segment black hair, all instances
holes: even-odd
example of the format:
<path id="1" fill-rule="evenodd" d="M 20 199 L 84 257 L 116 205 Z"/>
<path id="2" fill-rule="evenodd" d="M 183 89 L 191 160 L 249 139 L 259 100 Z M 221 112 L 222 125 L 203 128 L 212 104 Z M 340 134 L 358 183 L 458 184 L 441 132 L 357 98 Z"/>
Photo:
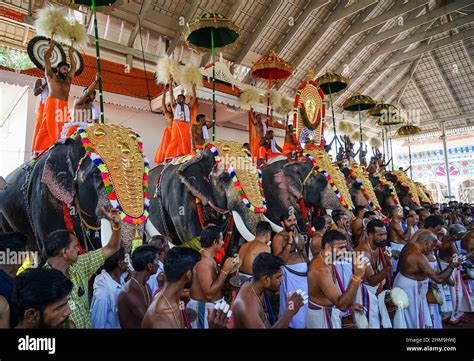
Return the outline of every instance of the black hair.
<path id="1" fill-rule="evenodd" d="M 280 216 L 280 222 L 284 222 L 286 220 L 290 218 L 290 214 L 289 210 L 285 210 Z"/>
<path id="2" fill-rule="evenodd" d="M 148 241 L 148 245 L 149 244 L 156 247 L 158 249 L 159 253 L 163 252 L 166 244 L 167 244 L 167 238 L 161 235 L 155 235 Z M 155 241 L 157 245 L 154 245 Z"/>
<path id="3" fill-rule="evenodd" d="M 444 226 L 444 221 L 442 217 L 438 215 L 430 215 L 423 221 L 424 228 L 434 228 L 441 225 L 442 226 Z"/>
<path id="4" fill-rule="evenodd" d="M 331 216 L 333 220 L 334 223 L 336 223 L 344 216 L 344 212 L 335 210 L 335 211 L 332 212 Z"/>
<path id="5" fill-rule="evenodd" d="M 57 256 L 62 249 L 68 248 L 72 240 L 71 235 L 73 235 L 73 232 L 66 230 L 56 230 L 49 234 L 46 239 L 44 246 L 47 257 L 53 257 Z"/>
<path id="6" fill-rule="evenodd" d="M 325 248 L 326 244 L 328 244 L 333 245 L 335 241 L 342 240 L 346 240 L 346 238 L 344 234 L 336 230 L 329 230 L 323 235 L 321 243 L 323 249 Z"/>
<path id="7" fill-rule="evenodd" d="M 422 207 L 415 210 L 415 211 L 417 215 L 419 215 L 424 211 L 428 212 L 428 210 Z"/>
<path id="8" fill-rule="evenodd" d="M 264 221 L 260 221 L 257 223 L 256 230 L 256 236 L 263 236 L 267 234 L 272 232 L 272 228 L 269 222 Z"/>
<path id="9" fill-rule="evenodd" d="M 65 61 L 61 61 L 57 64 L 56 68 L 59 72 L 59 68 L 63 66 L 68 66 L 66 67 L 71 68 L 71 65 Z"/>
<path id="10" fill-rule="evenodd" d="M 186 247 L 174 247 L 169 250 L 165 257 L 164 262 L 164 269 L 165 279 L 167 283 L 172 283 L 177 281 L 188 271 L 193 269 L 196 263 L 200 261 L 201 257 L 200 253 L 193 249 Z"/>
<path id="11" fill-rule="evenodd" d="M 107 259 L 105 261 L 104 265 L 104 269 L 109 273 L 111 272 L 118 266 L 119 262 L 124 260 L 126 252 L 122 246 L 119 250 Z"/>
<path id="12" fill-rule="evenodd" d="M 184 94 L 180 94 L 176 97 L 180 98 L 178 97 L 183 97 L 185 100 L 185 95 Z"/>
<path id="13" fill-rule="evenodd" d="M 364 210 L 365 208 L 364 206 L 359 205 L 355 206 L 355 207 L 353 211 L 354 216 L 356 216 L 357 218 L 358 213 Z"/>
<path id="14" fill-rule="evenodd" d="M 135 271 L 141 272 L 146 269 L 147 265 L 154 262 L 158 254 L 158 249 L 151 245 L 143 245 L 136 248 L 132 254 L 132 265 Z"/>
<path id="15" fill-rule="evenodd" d="M 368 218 L 372 216 L 376 216 L 376 213 L 373 211 L 366 211 L 364 214 L 364 218 Z"/>
<path id="16" fill-rule="evenodd" d="M 201 119 L 205 118 L 205 115 L 203 114 L 198 114 L 196 117 L 196 121 L 199 122 L 201 121 Z"/>
<path id="17" fill-rule="evenodd" d="M 249 143 L 245 142 L 247 143 L 243 143 L 243 147 L 250 146 Z"/>
<path id="18" fill-rule="evenodd" d="M 47 306 L 65 297 L 71 292 L 73 285 L 70 279 L 65 277 L 63 273 L 55 269 L 43 268 L 36 268 L 34 269 L 28 269 L 23 272 L 17 277 L 12 296 L 12 302 L 13 308 L 20 320 L 23 320 L 25 311 L 31 308 L 43 312 Z"/>
<path id="19" fill-rule="evenodd" d="M 375 232 L 375 228 L 384 228 L 385 226 L 384 222 L 383 221 L 378 219 L 374 219 L 374 220 L 369 221 L 366 227 L 366 230 L 368 234 L 373 233 Z"/>
<path id="20" fill-rule="evenodd" d="M 221 236 L 221 231 L 217 226 L 213 225 L 204 228 L 201 233 L 201 237 L 200 241 L 203 248 L 208 248 L 212 246 L 213 244 L 218 242 Z"/>
<path id="21" fill-rule="evenodd" d="M 6 252 L 8 250 L 16 252 L 21 252 L 26 250 L 27 241 L 27 237 L 23 234 L 19 232 L 12 232 L 8 233 L 0 234 L 0 251 Z"/>
<path id="22" fill-rule="evenodd" d="M 256 281 L 265 276 L 269 276 L 270 277 L 279 272 L 284 265 L 282 259 L 269 253 L 261 252 L 254 260 L 252 266 L 252 271 L 253 277 Z"/>
<path id="23" fill-rule="evenodd" d="M 325 218 L 322 216 L 313 216 L 311 222 L 312 227 L 317 231 L 324 229 L 326 222 Z"/>

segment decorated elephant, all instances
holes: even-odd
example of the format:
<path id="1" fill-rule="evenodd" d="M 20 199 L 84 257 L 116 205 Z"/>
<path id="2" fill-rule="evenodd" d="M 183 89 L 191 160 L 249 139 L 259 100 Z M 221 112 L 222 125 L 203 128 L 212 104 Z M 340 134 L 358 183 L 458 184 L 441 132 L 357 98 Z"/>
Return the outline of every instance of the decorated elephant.
<path id="1" fill-rule="evenodd" d="M 138 135 L 128 128 L 112 125 L 97 124 L 84 129 L 80 127 L 73 137 L 62 140 L 35 160 L 25 164 L 14 171 L 1 183 L 0 194 L 0 231 L 18 231 L 24 233 L 29 239 L 28 249 L 33 250 L 42 250 L 49 233 L 59 229 L 74 230 L 84 250 L 100 248 L 103 241 L 107 242 L 111 234 L 111 227 L 103 212 L 113 207 L 119 209 L 123 223 L 121 238 L 126 250 L 130 250 L 131 239 L 136 235 L 141 236 L 148 211 L 147 179 L 148 164 L 143 155 L 141 141 Z"/>
<path id="2" fill-rule="evenodd" d="M 258 221 L 263 220 L 262 216 L 265 209 L 265 201 L 258 169 L 246 152 L 242 150 L 242 144 L 235 142 L 222 140 L 209 145 L 201 152 L 194 156 L 177 157 L 165 165 L 161 164 L 150 171 L 150 183 L 152 187 L 151 191 L 150 218 L 146 226 L 147 234 L 159 233 L 171 238 L 172 242 L 178 245 L 200 235 L 201 231 L 205 224 L 214 223 L 227 233 L 232 231 L 228 229 L 234 224 L 240 235 L 248 241 L 253 240 Z M 230 251 L 232 247 L 227 245 L 226 249 Z"/>
<path id="3" fill-rule="evenodd" d="M 369 177 L 371 182 L 379 204 L 382 210 L 382 213 L 388 216 L 390 207 L 395 205 L 399 205 L 400 201 L 396 192 L 395 187 L 392 182 L 388 181 L 382 173 L 372 172 Z"/>
<path id="4" fill-rule="evenodd" d="M 338 168 L 332 163 L 324 152 L 313 150 L 294 162 L 289 162 L 285 159 L 276 159 L 262 168 L 264 193 L 267 201 L 267 211 L 264 217 L 272 223 L 272 227 L 276 231 L 281 230 L 279 219 L 282 213 L 292 207 L 296 216 L 299 229 L 303 232 L 311 214 L 306 214 L 312 210 L 320 209 L 343 210 L 348 212 L 354 207 L 342 175 Z"/>
<path id="5" fill-rule="evenodd" d="M 381 207 L 378 200 L 368 174 L 364 167 L 355 162 L 339 162 L 338 165 L 341 171 L 344 175 L 349 192 L 355 205 L 364 207 L 367 209 L 375 211 L 381 211 Z"/>
<path id="6" fill-rule="evenodd" d="M 401 205 L 410 209 L 416 209 L 420 207 L 420 201 L 417 188 L 414 182 L 407 176 L 405 172 L 401 171 L 390 171 L 385 173 L 385 177 L 394 184 Z"/>

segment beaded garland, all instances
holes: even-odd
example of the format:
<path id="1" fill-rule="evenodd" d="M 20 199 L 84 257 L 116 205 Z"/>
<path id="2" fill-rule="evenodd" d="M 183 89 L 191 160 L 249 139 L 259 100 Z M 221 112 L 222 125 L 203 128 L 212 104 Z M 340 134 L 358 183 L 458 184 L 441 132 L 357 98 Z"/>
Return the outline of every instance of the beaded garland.
<path id="1" fill-rule="evenodd" d="M 350 175 L 360 186 L 362 193 L 367 201 L 371 208 L 377 211 L 381 210 L 380 204 L 379 206 L 377 199 L 373 200 L 371 198 L 368 191 L 365 186 L 364 182 L 361 180 L 359 176 L 352 167 L 348 167 L 350 172 Z"/>
<path id="2" fill-rule="evenodd" d="M 266 212 L 266 200 L 263 192 L 262 177 L 262 172 L 260 168 L 261 167 L 257 167 L 258 179 L 258 183 L 260 194 L 262 198 L 263 207 L 255 207 L 250 201 L 248 197 L 242 187 L 238 179 L 235 171 L 231 164 L 226 164 L 225 166 L 232 180 L 234 186 L 238 192 L 241 200 L 249 210 L 255 213 L 262 213 Z M 216 163 L 220 165 L 222 161 L 217 149 L 213 144 L 206 145 L 213 155 Z"/>
<path id="3" fill-rule="evenodd" d="M 99 170 L 101 173 L 101 177 L 107 194 L 112 206 L 120 211 L 120 218 L 125 222 L 135 225 L 139 225 L 145 222 L 149 215 L 150 200 L 148 190 L 148 183 L 149 163 L 145 155 L 143 155 L 144 163 L 143 186 L 144 208 L 143 214 L 139 217 L 132 217 L 126 214 L 123 210 L 117 199 L 117 196 L 113 185 L 110 179 L 110 174 L 105 163 L 96 152 L 92 143 L 88 136 L 87 131 L 83 128 L 77 128 L 77 134 L 81 137 L 81 141 L 84 148 L 94 164 Z M 140 136 L 136 133 L 139 151 L 143 154 L 143 144 Z M 75 138 L 77 136 L 71 136 L 71 138 Z"/>
<path id="4" fill-rule="evenodd" d="M 400 200 L 399 202 L 398 196 L 395 191 L 391 184 L 391 182 L 387 181 L 382 175 L 378 174 L 374 175 L 379 178 L 379 183 L 383 186 L 387 187 L 390 192 L 391 198 L 394 200 L 395 204 L 400 205 Z"/>

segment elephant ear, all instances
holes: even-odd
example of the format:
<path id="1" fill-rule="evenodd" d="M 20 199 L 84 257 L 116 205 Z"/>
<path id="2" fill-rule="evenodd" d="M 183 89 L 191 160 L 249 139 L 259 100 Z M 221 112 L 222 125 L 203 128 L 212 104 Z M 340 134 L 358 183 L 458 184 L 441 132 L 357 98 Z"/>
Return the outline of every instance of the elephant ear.
<path id="1" fill-rule="evenodd" d="M 55 198 L 67 204 L 71 204 L 75 196 L 74 177 L 74 171 L 70 156 L 70 147 L 66 144 L 58 144 L 50 151 L 45 162 L 42 175 L 41 182 L 45 184 L 48 188 L 48 189 Z"/>
<path id="2" fill-rule="evenodd" d="M 178 170 L 177 173 L 180 179 L 186 186 L 193 196 L 198 197 L 205 206 L 210 202 L 212 203 L 212 187 L 210 179 L 210 175 L 216 163 L 213 157 L 208 149 L 206 149 L 181 166 Z"/>
<path id="3" fill-rule="evenodd" d="M 304 180 L 311 170 L 311 164 L 308 162 L 296 162 L 292 163 L 289 163 L 284 166 L 283 169 L 275 173 L 275 183 L 285 192 L 287 192 L 293 196 L 297 199 L 301 198 L 303 195 Z"/>

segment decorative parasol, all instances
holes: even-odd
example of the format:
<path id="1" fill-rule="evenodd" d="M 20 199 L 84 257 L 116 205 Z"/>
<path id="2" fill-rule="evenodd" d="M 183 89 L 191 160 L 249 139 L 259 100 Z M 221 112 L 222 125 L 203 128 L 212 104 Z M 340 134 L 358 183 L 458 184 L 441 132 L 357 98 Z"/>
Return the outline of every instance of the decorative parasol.
<path id="1" fill-rule="evenodd" d="M 360 147 L 359 151 L 361 151 L 363 145 L 362 122 L 361 111 L 366 110 L 373 108 L 376 104 L 374 100 L 370 96 L 357 94 L 348 98 L 343 104 L 343 109 L 347 111 L 351 111 L 353 112 L 357 111 L 359 116 L 359 123 L 360 143 Z"/>
<path id="2" fill-rule="evenodd" d="M 340 75 L 336 73 L 331 72 L 327 72 L 321 76 L 316 79 L 316 81 L 325 94 L 329 94 L 329 98 L 332 114 L 333 126 L 334 132 L 334 136 L 333 141 L 336 140 L 336 153 L 338 152 L 337 145 L 338 141 L 335 120 L 335 114 L 333 104 L 332 94 L 334 94 L 341 91 L 347 87 L 349 82 L 347 78 Z"/>
<path id="3" fill-rule="evenodd" d="M 104 124 L 104 111 L 102 83 L 101 69 L 100 58 L 100 53 L 99 40 L 97 19 L 96 12 L 96 7 L 110 6 L 114 4 L 117 0 L 73 0 L 75 4 L 80 5 L 90 6 L 92 13 L 94 21 L 94 27 L 95 43 L 97 62 L 97 70 L 99 77 L 99 88 L 100 110 L 100 122 Z"/>
<path id="4" fill-rule="evenodd" d="M 215 93 L 215 48 L 222 48 L 235 42 L 239 36 L 238 28 L 233 24 L 231 20 L 218 13 L 206 12 L 198 18 L 191 21 L 187 25 L 185 36 L 186 41 L 189 47 L 193 48 L 198 51 L 206 51 L 211 48 L 212 58 L 212 94 L 213 104 L 212 119 L 213 129 L 212 140 L 215 141 L 215 124 L 216 120 Z"/>
<path id="5" fill-rule="evenodd" d="M 275 50 L 271 49 L 269 54 L 259 59 L 253 66 L 251 70 L 251 74 L 256 77 L 268 80 L 268 89 L 270 90 L 272 86 L 272 81 L 284 79 L 289 77 L 293 72 L 293 68 L 283 59 L 278 57 Z M 268 94 L 267 99 L 267 106 L 266 123 L 268 128 L 270 105 L 270 97 Z"/>
<path id="6" fill-rule="evenodd" d="M 412 124 L 408 124 L 400 127 L 395 133 L 395 137 L 399 138 L 403 138 L 406 137 L 408 141 L 409 161 L 410 179 L 412 179 L 412 174 L 411 153 L 411 147 L 409 141 L 410 136 L 415 135 L 423 133 L 422 132 L 421 128 Z"/>

